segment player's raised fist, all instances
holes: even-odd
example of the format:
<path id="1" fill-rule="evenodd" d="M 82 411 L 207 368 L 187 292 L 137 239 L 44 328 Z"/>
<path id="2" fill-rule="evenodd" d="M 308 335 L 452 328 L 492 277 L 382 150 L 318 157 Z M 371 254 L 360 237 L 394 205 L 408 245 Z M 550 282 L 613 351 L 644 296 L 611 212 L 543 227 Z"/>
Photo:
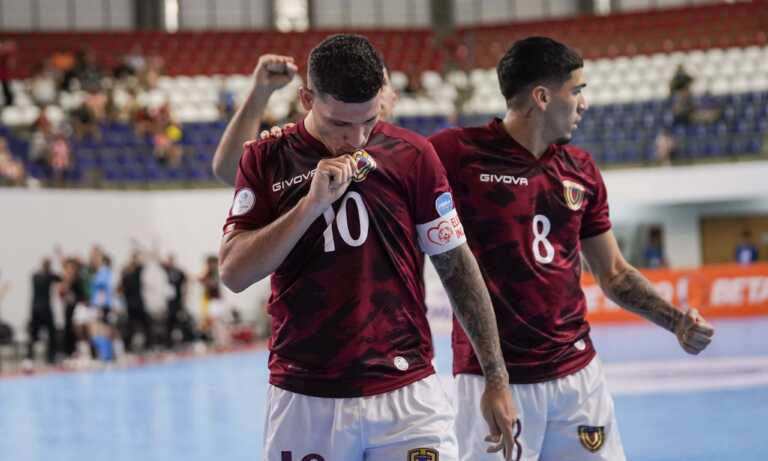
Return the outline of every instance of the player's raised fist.
<path id="1" fill-rule="evenodd" d="M 699 314 L 698 310 L 692 308 L 687 311 L 684 317 L 682 317 L 675 329 L 675 333 L 680 344 L 683 349 L 690 354 L 698 354 L 706 348 L 712 340 L 714 333 L 714 328 Z"/>
<path id="2" fill-rule="evenodd" d="M 298 69 L 294 62 L 293 57 L 271 54 L 265 54 L 260 57 L 255 68 L 253 73 L 254 83 L 256 87 L 266 89 L 272 91 L 282 88 L 292 80 Z"/>

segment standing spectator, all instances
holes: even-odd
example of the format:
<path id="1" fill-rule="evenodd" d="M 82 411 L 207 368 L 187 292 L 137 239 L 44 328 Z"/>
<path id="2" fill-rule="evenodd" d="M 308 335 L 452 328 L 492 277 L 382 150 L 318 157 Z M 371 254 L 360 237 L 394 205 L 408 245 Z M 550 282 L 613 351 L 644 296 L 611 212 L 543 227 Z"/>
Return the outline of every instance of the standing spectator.
<path id="1" fill-rule="evenodd" d="M 218 258 L 213 255 L 206 257 L 205 267 L 202 275 L 199 280 L 203 287 L 203 299 L 201 305 L 201 312 L 202 326 L 201 328 L 206 334 L 210 332 L 210 328 L 215 315 L 218 313 L 221 294 L 221 283 L 218 266 Z"/>
<path id="2" fill-rule="evenodd" d="M 45 258 L 42 263 L 40 270 L 34 273 L 32 277 L 32 285 L 33 291 L 31 317 L 29 328 L 30 339 L 29 338 L 27 359 L 31 361 L 34 359 L 34 346 L 38 339 L 40 329 L 43 328 L 47 330 L 47 351 L 46 356 L 48 364 L 53 364 L 55 360 L 56 346 L 56 331 L 52 309 L 51 298 L 51 288 L 56 283 L 61 282 L 62 278 L 51 270 L 51 259 Z"/>
<path id="3" fill-rule="evenodd" d="M 123 334 L 124 343 L 127 351 L 134 351 L 133 338 L 138 326 L 141 330 L 144 337 L 144 350 L 151 348 L 153 343 L 152 339 L 152 322 L 149 314 L 146 309 L 146 305 L 143 297 L 142 274 L 144 268 L 139 251 L 134 251 L 129 262 L 123 270 L 121 276 L 121 280 L 119 290 L 123 295 L 128 319 L 128 323 Z"/>
<path id="4" fill-rule="evenodd" d="M 166 329 L 166 344 L 169 349 L 173 347 L 174 343 L 173 338 L 173 332 L 177 329 L 181 330 L 186 339 L 191 339 L 192 333 L 188 327 L 188 314 L 185 306 L 187 287 L 187 278 L 184 272 L 176 265 L 174 256 L 171 254 L 161 263 L 162 267 L 166 273 L 168 283 L 170 284 L 172 291 L 167 300 Z"/>
<path id="5" fill-rule="evenodd" d="M 13 41 L 0 41 L 0 81 L 4 98 L 4 106 L 12 106 L 14 103 L 14 97 L 10 87 L 11 74 L 15 65 L 15 61 L 17 49 L 16 43 Z"/>
<path id="6" fill-rule="evenodd" d="M 93 262 L 95 262 L 93 275 L 90 281 L 90 295 L 91 305 L 101 310 L 101 315 L 104 320 L 108 320 L 112 312 L 114 293 L 114 287 L 113 274 L 110 257 L 98 251 L 93 257 Z"/>
<path id="7" fill-rule="evenodd" d="M 654 227 L 649 232 L 649 239 L 643 254 L 644 262 L 644 267 L 654 269 L 667 267 L 667 263 L 662 241 L 662 232 L 660 228 Z"/>
<path id="8" fill-rule="evenodd" d="M 748 265 L 757 262 L 759 258 L 759 252 L 757 247 L 752 238 L 752 233 L 750 229 L 743 229 L 741 236 L 741 242 L 736 246 L 735 253 L 735 258 L 738 263 L 744 265 Z"/>
<path id="9" fill-rule="evenodd" d="M 59 287 L 59 291 L 60 297 L 64 306 L 64 318 L 65 322 L 64 333 L 64 350 L 67 356 L 72 356 L 76 350 L 77 336 L 75 331 L 74 314 L 78 305 L 83 305 L 87 303 L 87 299 L 85 289 L 81 275 L 80 262 L 75 258 L 69 258 L 64 261 L 62 282 Z"/>

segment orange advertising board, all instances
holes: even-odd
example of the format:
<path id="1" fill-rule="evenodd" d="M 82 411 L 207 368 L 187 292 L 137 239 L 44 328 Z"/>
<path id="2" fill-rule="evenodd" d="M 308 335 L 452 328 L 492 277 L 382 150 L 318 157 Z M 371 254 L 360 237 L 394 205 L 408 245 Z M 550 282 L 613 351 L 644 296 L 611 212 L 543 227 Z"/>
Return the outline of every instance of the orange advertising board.
<path id="1" fill-rule="evenodd" d="M 675 270 L 667 269 L 645 270 L 641 271 L 654 285 L 664 298 L 677 306 L 697 308 L 705 318 L 746 316 L 751 315 L 768 314 L 768 262 L 746 266 L 733 264 L 704 266 L 700 268 Z M 607 298 L 591 275 L 585 273 L 581 279 L 588 306 L 588 318 L 591 323 L 603 323 L 633 321 L 638 321 L 642 318 L 619 307 Z"/>

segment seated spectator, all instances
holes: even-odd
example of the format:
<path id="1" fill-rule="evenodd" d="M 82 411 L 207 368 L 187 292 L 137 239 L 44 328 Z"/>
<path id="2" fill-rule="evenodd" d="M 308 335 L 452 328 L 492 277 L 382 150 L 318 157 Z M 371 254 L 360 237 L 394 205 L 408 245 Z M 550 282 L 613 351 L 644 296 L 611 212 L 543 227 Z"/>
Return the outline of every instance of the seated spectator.
<path id="1" fill-rule="evenodd" d="M 41 108 L 52 104 L 56 104 L 58 99 L 57 76 L 55 70 L 48 60 L 36 65 L 32 75 L 27 84 L 29 93 L 34 103 Z"/>
<path id="2" fill-rule="evenodd" d="M 60 133 L 54 136 L 50 149 L 50 157 L 51 179 L 52 185 L 58 187 L 62 187 L 66 186 L 72 166 L 70 146 L 67 137 Z"/>
<path id="3" fill-rule="evenodd" d="M 27 183 L 27 177 L 25 168 L 23 163 L 13 157 L 8 147 L 7 141 L 4 137 L 0 137 L 0 186 L 25 186 Z"/>
<path id="4" fill-rule="evenodd" d="M 15 65 L 17 46 L 14 41 L 6 40 L 0 40 L 0 85 L 2 86 L 3 98 L 3 104 L 6 106 L 12 106 L 14 103 L 14 96 L 10 87 L 11 73 Z"/>
<path id="5" fill-rule="evenodd" d="M 743 229 L 741 236 L 741 241 L 737 245 L 735 251 L 735 258 L 737 263 L 744 265 L 748 265 L 757 262 L 759 258 L 759 252 L 757 247 L 753 240 L 751 230 L 747 229 Z"/>

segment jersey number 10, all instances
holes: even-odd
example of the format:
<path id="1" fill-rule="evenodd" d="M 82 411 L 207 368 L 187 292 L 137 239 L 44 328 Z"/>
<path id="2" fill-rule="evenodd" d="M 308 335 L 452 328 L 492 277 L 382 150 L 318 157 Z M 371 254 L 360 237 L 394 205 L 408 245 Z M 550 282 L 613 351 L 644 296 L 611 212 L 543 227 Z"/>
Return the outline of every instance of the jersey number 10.
<path id="1" fill-rule="evenodd" d="M 335 220 L 340 236 L 345 243 L 353 247 L 361 246 L 365 242 L 367 238 L 369 226 L 369 217 L 361 195 L 357 192 L 351 191 L 344 195 L 337 215 L 331 206 L 323 213 L 327 226 L 323 234 L 325 252 L 331 252 L 335 251 L 335 244 L 333 232 L 333 224 Z M 355 208 L 358 214 L 359 230 L 359 234 L 357 238 L 352 237 L 349 229 L 347 215 L 347 205 L 350 198 L 355 204 Z"/>

